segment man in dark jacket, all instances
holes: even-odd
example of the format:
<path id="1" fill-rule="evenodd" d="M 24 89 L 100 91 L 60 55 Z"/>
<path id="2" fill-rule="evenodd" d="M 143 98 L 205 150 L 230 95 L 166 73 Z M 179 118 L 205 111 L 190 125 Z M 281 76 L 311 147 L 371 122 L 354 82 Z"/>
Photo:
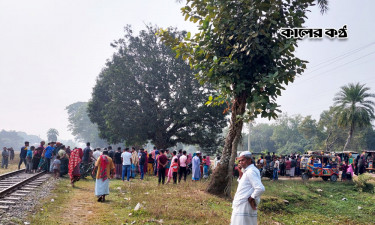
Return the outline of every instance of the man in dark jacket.
<path id="1" fill-rule="evenodd" d="M 20 168 L 20 167 L 23 161 L 25 165 L 26 168 L 26 156 L 29 144 L 29 143 L 27 140 L 25 143 L 25 146 L 22 147 L 20 153 L 20 161 L 18 167 L 19 170 Z"/>
<path id="2" fill-rule="evenodd" d="M 141 176 L 140 179 L 143 180 L 144 174 L 144 167 L 146 160 L 147 155 L 144 150 L 143 147 L 141 150 L 140 148 L 140 153 L 141 153 L 139 162 L 140 176 Z"/>

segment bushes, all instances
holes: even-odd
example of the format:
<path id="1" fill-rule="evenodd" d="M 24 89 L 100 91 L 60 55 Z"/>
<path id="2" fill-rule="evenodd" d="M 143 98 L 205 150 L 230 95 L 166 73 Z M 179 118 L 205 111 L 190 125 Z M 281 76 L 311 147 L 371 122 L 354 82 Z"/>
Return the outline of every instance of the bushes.
<path id="1" fill-rule="evenodd" d="M 369 174 L 365 173 L 363 174 L 358 176 L 358 178 L 353 180 L 355 185 L 356 189 L 361 192 L 365 192 L 374 193 L 374 183 L 375 179 Z"/>

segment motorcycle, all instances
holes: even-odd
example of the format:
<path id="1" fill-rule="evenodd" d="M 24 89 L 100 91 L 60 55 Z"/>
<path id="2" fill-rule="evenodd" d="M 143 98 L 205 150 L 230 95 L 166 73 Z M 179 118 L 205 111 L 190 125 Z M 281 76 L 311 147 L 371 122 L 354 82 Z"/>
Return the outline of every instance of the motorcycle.
<path id="1" fill-rule="evenodd" d="M 85 163 L 81 163 L 80 168 L 81 178 L 83 178 L 83 179 L 87 177 L 87 176 L 91 176 L 94 179 L 96 179 L 96 172 L 93 173 L 93 171 L 95 167 L 95 161 L 91 161 L 93 162 Z"/>

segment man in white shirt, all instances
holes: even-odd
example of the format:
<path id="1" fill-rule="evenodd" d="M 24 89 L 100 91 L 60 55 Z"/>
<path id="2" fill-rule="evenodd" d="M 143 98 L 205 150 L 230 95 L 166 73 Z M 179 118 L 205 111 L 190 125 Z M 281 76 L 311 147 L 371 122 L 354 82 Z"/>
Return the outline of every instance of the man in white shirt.
<path id="1" fill-rule="evenodd" d="M 250 151 L 245 151 L 240 154 L 239 161 L 239 167 L 244 168 L 244 173 L 240 172 L 239 182 L 238 186 L 232 205 L 233 210 L 231 220 L 231 225 L 257 225 L 257 206 L 260 201 L 260 197 L 265 190 L 265 189 L 261 181 L 259 170 L 254 166 L 252 157 Z"/>
<path id="2" fill-rule="evenodd" d="M 179 177 L 178 182 L 180 183 L 182 176 L 184 176 L 184 180 L 186 183 L 187 171 L 187 165 L 186 160 L 187 162 L 187 155 L 186 157 L 187 152 L 184 150 L 182 154 L 179 159 L 179 164 L 180 168 L 179 173 Z"/>
<path id="3" fill-rule="evenodd" d="M 275 157 L 273 160 L 274 161 L 273 168 L 273 180 L 276 180 L 274 181 L 278 180 L 278 173 L 280 165 L 280 163 L 278 159 L 278 158 Z"/>
<path id="4" fill-rule="evenodd" d="M 100 148 L 96 148 L 98 149 L 94 149 L 93 156 L 95 159 L 96 161 L 100 156 L 101 154 L 102 156 L 102 151 L 101 153 Z"/>
<path id="5" fill-rule="evenodd" d="M 214 165 L 213 169 L 217 169 L 216 168 L 220 162 L 220 156 L 217 156 L 214 161 Z"/>
<path id="6" fill-rule="evenodd" d="M 126 148 L 122 154 L 121 153 L 122 165 L 122 179 L 124 182 L 125 174 L 127 175 L 127 181 L 131 180 L 130 179 L 131 173 L 132 155 L 132 152 L 131 154 L 129 148 Z"/>

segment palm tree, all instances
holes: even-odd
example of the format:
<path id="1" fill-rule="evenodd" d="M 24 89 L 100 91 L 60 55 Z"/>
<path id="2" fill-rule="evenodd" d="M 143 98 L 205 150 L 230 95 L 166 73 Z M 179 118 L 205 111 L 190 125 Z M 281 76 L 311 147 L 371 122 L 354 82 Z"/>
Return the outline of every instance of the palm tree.
<path id="1" fill-rule="evenodd" d="M 344 146 L 343 151 L 346 149 L 352 137 L 355 128 L 359 128 L 371 125 L 371 120 L 375 118 L 374 113 L 374 109 L 375 103 L 368 98 L 375 98 L 375 94 L 369 93 L 370 88 L 366 87 L 358 83 L 356 84 L 351 83 L 341 88 L 341 92 L 337 93 L 334 99 L 338 117 L 338 125 L 345 128 L 349 128 L 348 135 L 346 142 Z"/>
<path id="2" fill-rule="evenodd" d="M 59 133 L 56 129 L 52 128 L 50 128 L 47 132 L 47 137 L 50 142 L 55 142 L 57 141 L 57 137 L 59 134 Z"/>
<path id="3" fill-rule="evenodd" d="M 323 14 L 327 12 L 328 10 L 328 0 L 317 0 L 318 8 L 319 6 L 321 14 Z"/>

